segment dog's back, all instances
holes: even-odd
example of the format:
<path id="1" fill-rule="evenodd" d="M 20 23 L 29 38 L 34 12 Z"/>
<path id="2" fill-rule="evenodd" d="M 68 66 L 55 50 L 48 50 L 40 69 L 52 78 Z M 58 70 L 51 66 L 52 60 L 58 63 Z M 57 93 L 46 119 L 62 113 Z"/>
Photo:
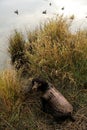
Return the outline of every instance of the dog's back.
<path id="1" fill-rule="evenodd" d="M 44 99 L 47 100 L 48 103 L 50 107 L 53 111 L 54 116 L 57 116 L 62 117 L 60 116 L 71 114 L 73 110 L 73 107 L 72 106 L 62 94 L 57 90 L 53 87 L 51 87 L 51 88 L 47 90 L 45 94 L 43 96 Z"/>

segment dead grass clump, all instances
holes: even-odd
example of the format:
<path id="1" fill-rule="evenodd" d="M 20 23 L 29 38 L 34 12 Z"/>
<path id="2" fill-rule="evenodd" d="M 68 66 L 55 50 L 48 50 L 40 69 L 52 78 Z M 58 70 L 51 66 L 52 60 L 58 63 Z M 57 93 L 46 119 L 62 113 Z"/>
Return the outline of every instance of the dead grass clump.
<path id="1" fill-rule="evenodd" d="M 23 37 L 22 33 L 20 33 L 15 30 L 13 35 L 11 37 L 10 35 L 9 42 L 9 53 L 11 57 L 11 62 L 12 64 L 16 69 L 17 70 L 21 71 L 19 70 L 23 71 L 20 73 L 22 77 L 22 73 L 24 75 L 26 75 L 27 69 L 30 69 L 27 67 L 29 67 L 28 63 L 29 65 L 29 62 L 25 54 L 25 41 Z"/>

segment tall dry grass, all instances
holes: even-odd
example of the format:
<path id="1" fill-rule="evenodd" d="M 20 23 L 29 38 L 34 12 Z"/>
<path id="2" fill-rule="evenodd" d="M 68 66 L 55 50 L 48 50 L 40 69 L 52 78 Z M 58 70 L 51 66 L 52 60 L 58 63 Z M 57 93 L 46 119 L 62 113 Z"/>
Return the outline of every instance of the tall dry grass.
<path id="1" fill-rule="evenodd" d="M 20 101 L 20 96 L 21 84 L 17 77 L 17 75 L 15 71 L 16 70 L 7 70 L 1 73 L 0 74 L 0 129 L 2 130 L 9 129 L 14 130 L 14 123 L 16 119 L 16 122 L 19 118 L 19 111 L 21 110 L 19 110 L 21 102 Z"/>
<path id="2" fill-rule="evenodd" d="M 18 68 L 16 67 L 17 70 L 20 75 L 21 73 L 23 77 L 25 77 L 26 73 L 28 78 L 33 77 L 40 76 L 51 82 L 60 89 L 63 90 L 62 88 L 64 88 L 67 90 L 84 89 L 84 84 L 86 84 L 87 80 L 87 72 L 86 74 L 87 68 L 87 31 L 85 30 L 80 30 L 74 34 L 73 35 L 70 31 L 71 24 L 74 19 L 69 18 L 65 18 L 61 16 L 56 17 L 58 18 L 52 19 L 44 23 L 44 25 L 40 25 L 40 27 L 32 31 L 27 32 L 27 42 L 25 42 L 24 37 L 21 33 L 16 31 L 10 38 L 9 43 L 9 51 L 11 56 L 11 60 L 14 65 L 15 66 L 21 66 Z M 21 56 L 18 54 L 22 53 L 23 55 Z M 22 61 L 24 62 L 19 62 Z"/>
<path id="3" fill-rule="evenodd" d="M 17 70 L 21 72 L 24 70 L 25 74 L 28 73 L 29 76 L 33 77 L 36 75 L 41 75 L 49 80 L 52 80 L 52 82 L 56 80 L 58 80 L 58 82 L 63 82 L 59 79 L 64 79 L 65 75 L 69 75 L 68 76 L 67 78 L 71 79 L 75 84 L 80 85 L 84 84 L 87 80 L 86 72 L 87 64 L 87 31 L 78 31 L 77 33 L 73 34 L 70 32 L 70 27 L 72 20 L 70 21 L 65 18 L 61 17 L 63 16 L 59 16 L 54 20 L 49 20 L 48 22 L 44 23 L 44 25 L 39 27 L 39 28 L 32 31 L 27 32 L 28 38 L 28 42 L 25 42 L 24 37 L 21 33 L 16 31 L 10 38 L 9 43 L 9 51 L 11 56 L 11 60 Z"/>
<path id="4" fill-rule="evenodd" d="M 12 63 L 16 69 L 17 73 L 18 74 L 23 77 L 31 78 L 35 77 L 40 76 L 54 84 L 64 95 L 71 102 L 74 107 L 74 112 L 76 113 L 77 119 L 78 120 L 73 126 L 72 122 L 71 125 L 67 124 L 61 127 L 61 129 L 79 129 L 83 129 L 83 124 L 85 129 L 86 127 L 86 121 L 87 115 L 85 111 L 84 113 L 83 111 L 83 107 L 86 111 L 87 105 L 87 84 L 86 86 L 87 80 L 87 31 L 85 30 L 80 30 L 74 34 L 73 35 L 70 31 L 71 24 L 74 19 L 74 16 L 70 17 L 70 19 L 66 18 L 63 18 L 63 16 L 58 16 L 57 18 L 53 20 L 53 19 L 48 21 L 39 27 L 39 28 L 32 31 L 27 32 L 27 40 L 24 40 L 24 36 L 19 32 L 15 31 L 13 35 L 9 38 L 9 50 L 11 58 Z M 47 125 L 47 121 L 49 122 L 44 116 L 44 115 L 39 109 L 39 105 L 35 102 L 36 103 L 31 102 L 32 100 L 31 98 L 29 101 L 29 105 L 25 103 L 24 107 L 22 106 L 25 113 L 21 113 L 21 118 L 17 125 L 16 127 L 17 128 L 19 127 L 18 125 L 21 124 L 20 126 L 21 129 L 36 129 L 40 130 L 42 125 L 44 129 L 54 129 L 57 129 L 55 125 Z M 78 123 L 80 122 L 82 126 L 78 127 L 75 127 L 80 124 Z M 45 120 L 44 121 L 41 117 L 42 114 L 43 116 Z M 60 130 L 60 124 L 57 128 L 59 128 Z M 77 114 L 82 112 L 83 114 Z M 84 116 L 85 117 L 81 116 L 84 114 Z M 50 118 L 49 116 L 46 117 Z M 20 123 L 21 120 L 22 123 Z M 82 122 L 80 121 L 83 120 Z"/>
<path id="5" fill-rule="evenodd" d="M 4 71 L 1 75 L 0 73 L 0 99 L 3 101 L 5 105 L 8 109 L 8 111 L 10 111 L 12 107 L 13 106 L 14 106 L 19 97 L 20 90 L 21 86 L 19 80 L 17 79 L 17 75 L 15 71 L 16 70 L 8 70 Z"/>
<path id="6" fill-rule="evenodd" d="M 21 70 L 22 68 L 22 74 L 25 75 L 26 75 L 27 69 L 29 65 L 29 62 L 26 55 L 25 54 L 25 41 L 23 37 L 23 35 L 20 31 L 20 33 L 15 30 L 13 35 L 10 36 L 9 41 L 9 51 L 8 49 L 11 58 L 11 62 L 14 67 L 18 70 Z"/>

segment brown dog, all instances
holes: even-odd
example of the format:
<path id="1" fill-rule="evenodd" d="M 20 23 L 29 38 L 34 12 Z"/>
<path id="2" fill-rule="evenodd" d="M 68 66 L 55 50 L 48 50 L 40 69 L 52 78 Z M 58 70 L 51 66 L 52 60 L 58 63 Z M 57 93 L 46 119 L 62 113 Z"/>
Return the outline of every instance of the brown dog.
<path id="1" fill-rule="evenodd" d="M 67 118 L 72 119 L 70 120 L 74 121 L 74 118 L 72 116 L 73 108 L 72 106 L 62 94 L 52 85 L 45 81 L 38 78 L 36 78 L 32 80 L 32 90 L 41 91 L 42 93 L 41 101 L 42 103 L 42 108 L 44 112 L 45 112 L 49 111 L 53 116 L 56 120 L 59 120 L 63 119 L 65 120 Z"/>

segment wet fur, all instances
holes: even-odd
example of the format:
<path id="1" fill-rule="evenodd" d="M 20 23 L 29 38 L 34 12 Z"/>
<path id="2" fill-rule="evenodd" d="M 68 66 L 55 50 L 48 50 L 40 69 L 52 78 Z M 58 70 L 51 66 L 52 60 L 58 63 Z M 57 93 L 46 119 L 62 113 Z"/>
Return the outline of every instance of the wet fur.
<path id="1" fill-rule="evenodd" d="M 56 121 L 63 120 L 67 119 L 67 118 L 71 120 L 71 121 L 75 121 L 75 120 L 72 116 L 73 107 L 72 107 L 70 103 L 66 100 L 60 92 L 53 87 L 55 86 L 53 86 L 47 82 L 41 79 L 35 78 L 37 79 L 33 79 L 32 82 L 32 88 L 35 82 L 37 82 L 39 86 L 40 83 L 40 85 L 37 89 L 37 91 L 41 91 L 42 93 L 41 100 L 42 106 L 42 110 L 45 112 L 50 113 L 54 117 Z M 57 95 L 60 94 L 58 95 L 62 98 L 64 98 L 64 99 L 67 103 L 68 105 L 69 103 L 68 107 L 69 106 L 70 104 L 71 110 L 70 109 L 68 113 L 68 108 L 67 108 L 67 112 L 65 113 L 63 110 L 61 113 L 61 108 L 59 111 L 58 105 L 56 106 L 56 102 L 58 104 L 57 101 L 55 100 L 60 100 L 55 96 Z M 67 107 L 66 105 L 66 103 L 65 102 L 65 107 Z"/>

